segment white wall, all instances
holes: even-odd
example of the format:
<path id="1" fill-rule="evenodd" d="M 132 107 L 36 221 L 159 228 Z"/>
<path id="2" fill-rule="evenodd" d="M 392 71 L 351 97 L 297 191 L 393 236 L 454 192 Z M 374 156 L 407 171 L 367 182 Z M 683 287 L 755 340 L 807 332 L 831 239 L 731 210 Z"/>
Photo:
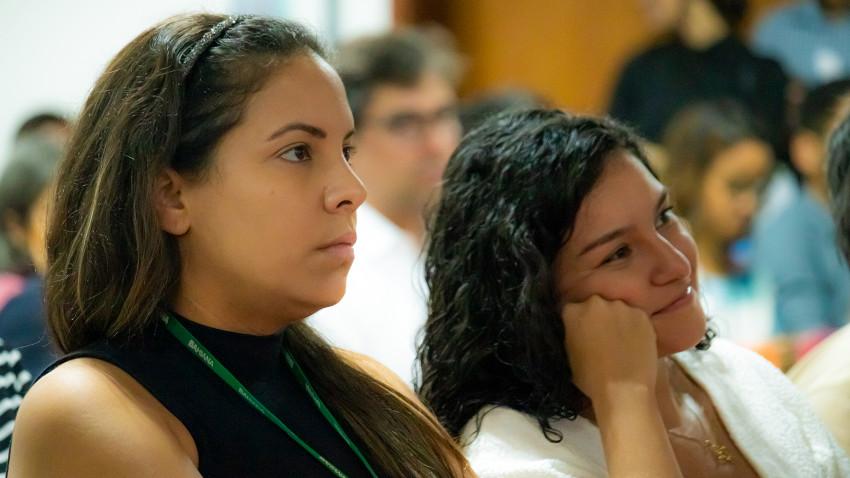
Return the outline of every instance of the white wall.
<path id="1" fill-rule="evenodd" d="M 341 39 L 389 28 L 392 21 L 391 0 L 148 0 L 141 2 L 116 0 L 1 0 L 0 15 L 4 26 L 0 30 L 0 170 L 5 163 L 14 131 L 28 115 L 47 109 L 72 114 L 78 111 L 95 80 L 108 62 L 126 43 L 147 28 L 166 17 L 180 13 L 195 11 L 257 13 L 287 17 L 304 22 L 329 39 Z"/>

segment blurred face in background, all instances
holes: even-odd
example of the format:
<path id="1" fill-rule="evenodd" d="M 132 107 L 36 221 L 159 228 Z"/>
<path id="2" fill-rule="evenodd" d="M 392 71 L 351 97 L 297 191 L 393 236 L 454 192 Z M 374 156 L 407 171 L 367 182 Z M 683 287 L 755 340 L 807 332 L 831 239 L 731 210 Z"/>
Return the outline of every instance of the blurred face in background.
<path id="1" fill-rule="evenodd" d="M 712 161 L 705 171 L 697 207 L 698 211 L 694 218 L 694 227 L 709 237 L 726 242 L 731 242 L 744 236 L 748 233 L 754 216 L 760 204 L 761 194 L 772 169 L 773 161 L 771 150 L 767 144 L 757 139 L 747 139 L 738 142 L 720 152 Z"/>
<path id="2" fill-rule="evenodd" d="M 427 71 L 410 87 L 391 84 L 376 86 L 363 113 L 355 139 L 357 158 L 352 164 L 369 192 L 370 201 L 384 213 L 388 209 L 408 211 L 419 214 L 434 194 L 449 158 L 460 141 L 461 129 L 457 112 L 457 98 L 453 86 L 436 72 Z"/>
<path id="3" fill-rule="evenodd" d="M 686 10 L 687 0 L 642 0 L 640 2 L 650 26 L 659 31 L 668 31 L 674 29 L 680 22 Z"/>
<path id="4" fill-rule="evenodd" d="M 70 138 L 71 128 L 68 123 L 60 122 L 49 122 L 40 126 L 33 134 L 37 134 L 46 139 L 52 141 L 56 144 L 61 146 L 66 144 Z"/>
<path id="5" fill-rule="evenodd" d="M 53 188 L 51 184 L 41 192 L 31 207 L 26 220 L 26 246 L 33 264 L 34 268 L 39 275 L 44 275 L 46 272 L 47 255 L 45 243 L 46 235 L 46 228 L 49 210 L 49 205 L 53 192 Z"/>
<path id="6" fill-rule="evenodd" d="M 36 273 L 43 275 L 46 271 L 47 254 L 45 246 L 46 228 L 48 213 L 48 206 L 53 193 L 53 186 L 48 183 L 31 203 L 22 218 L 17 212 L 10 209 L 5 212 L 3 216 L 5 230 L 10 242 L 15 248 L 25 252 Z"/>
<path id="7" fill-rule="evenodd" d="M 813 131 L 803 129 L 795 133 L 792 139 L 790 151 L 791 155 L 791 160 L 797 170 L 803 178 L 804 184 L 816 190 L 818 194 L 826 195 L 826 189 L 824 160 L 826 153 L 826 138 Z"/>

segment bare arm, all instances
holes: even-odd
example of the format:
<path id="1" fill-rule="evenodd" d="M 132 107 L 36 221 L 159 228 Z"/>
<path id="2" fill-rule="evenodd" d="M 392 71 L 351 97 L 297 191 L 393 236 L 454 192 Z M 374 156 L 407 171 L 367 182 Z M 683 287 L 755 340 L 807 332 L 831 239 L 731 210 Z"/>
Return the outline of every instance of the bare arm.
<path id="1" fill-rule="evenodd" d="M 141 386 L 115 367 L 93 359 L 78 359 L 62 365 L 39 381 L 29 392 L 20 407 L 15 428 L 8 476 L 15 478 L 63 477 L 74 478 L 105 476 L 120 478 L 160 477 L 199 478 L 194 456 L 186 450 L 186 445 L 173 431 L 166 412 Z"/>
<path id="2" fill-rule="evenodd" d="M 582 303 L 565 305 L 562 316 L 565 326 L 567 347 L 574 383 L 591 399 L 596 420 L 600 430 L 609 474 L 613 478 L 682 478 L 681 473 L 660 414 L 655 393 L 657 370 L 657 354 L 654 331 L 648 317 L 641 311 L 618 301 L 612 302 L 595 296 Z"/>

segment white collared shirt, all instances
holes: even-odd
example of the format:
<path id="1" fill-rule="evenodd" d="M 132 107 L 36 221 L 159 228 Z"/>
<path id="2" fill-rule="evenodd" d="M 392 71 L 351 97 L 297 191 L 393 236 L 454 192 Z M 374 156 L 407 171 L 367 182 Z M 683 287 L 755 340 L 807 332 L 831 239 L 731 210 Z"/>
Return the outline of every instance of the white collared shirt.
<path id="1" fill-rule="evenodd" d="M 354 247 L 355 259 L 348 276 L 345 296 L 338 304 L 319 311 L 308 319 L 308 323 L 334 346 L 370 356 L 389 368 L 408 383 L 412 382 L 418 331 L 424 326 L 427 315 L 427 295 L 419 246 L 412 237 L 365 202 L 358 210 L 357 241 Z"/>

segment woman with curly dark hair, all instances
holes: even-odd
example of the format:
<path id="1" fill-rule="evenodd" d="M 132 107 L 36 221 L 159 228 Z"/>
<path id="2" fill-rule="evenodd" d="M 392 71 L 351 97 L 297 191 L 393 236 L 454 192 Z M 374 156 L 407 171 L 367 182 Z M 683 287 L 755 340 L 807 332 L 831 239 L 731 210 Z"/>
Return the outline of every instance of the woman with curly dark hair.
<path id="1" fill-rule="evenodd" d="M 713 337 L 700 304 L 696 248 L 688 230 L 672 210 L 669 195 L 648 165 L 634 135 L 612 121 L 572 116 L 556 110 L 531 110 L 497 117 L 469 134 L 452 157 L 445 175 L 442 195 L 431 224 L 425 272 L 430 290 L 429 316 L 419 356 L 422 363 L 420 395 L 463 446 L 474 469 L 481 477 L 728 476 L 802 476 L 848 476 L 850 462 L 781 373 L 755 354 Z"/>

